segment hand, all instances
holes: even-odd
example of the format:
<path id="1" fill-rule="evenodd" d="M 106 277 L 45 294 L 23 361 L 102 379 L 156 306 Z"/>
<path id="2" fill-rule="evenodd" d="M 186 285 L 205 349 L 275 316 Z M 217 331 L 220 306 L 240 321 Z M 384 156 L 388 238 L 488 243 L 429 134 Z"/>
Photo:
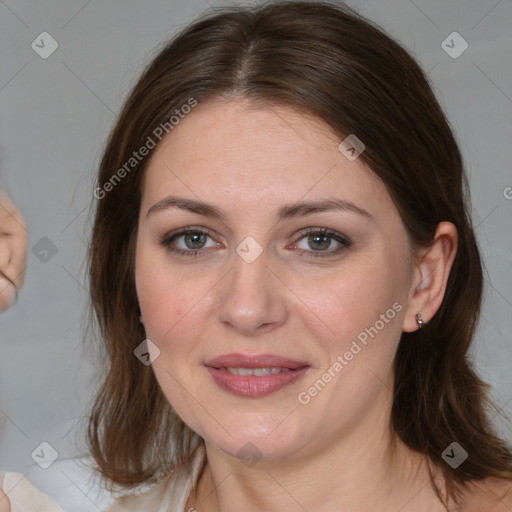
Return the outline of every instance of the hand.
<path id="1" fill-rule="evenodd" d="M 0 512 L 9 512 L 11 511 L 10 502 L 6 494 L 0 488 Z"/>
<path id="2" fill-rule="evenodd" d="M 27 232 L 24 220 L 20 212 L 0 190 L 0 311 L 3 311 L 12 305 L 16 298 L 16 291 L 23 283 L 25 275 L 27 242 Z"/>

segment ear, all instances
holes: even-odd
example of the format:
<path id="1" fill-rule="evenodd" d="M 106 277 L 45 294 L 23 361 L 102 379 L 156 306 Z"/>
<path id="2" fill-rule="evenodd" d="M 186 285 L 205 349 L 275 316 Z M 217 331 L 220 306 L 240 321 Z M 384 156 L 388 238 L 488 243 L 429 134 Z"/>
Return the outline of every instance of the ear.
<path id="1" fill-rule="evenodd" d="M 450 222 L 440 222 L 437 227 L 433 242 L 428 248 L 419 250 L 414 266 L 407 310 L 405 314 L 402 329 L 405 332 L 417 331 L 419 327 L 415 316 L 420 313 L 425 324 L 434 316 L 441 304 L 444 296 L 448 279 L 457 250 L 458 243 L 457 228 Z"/>

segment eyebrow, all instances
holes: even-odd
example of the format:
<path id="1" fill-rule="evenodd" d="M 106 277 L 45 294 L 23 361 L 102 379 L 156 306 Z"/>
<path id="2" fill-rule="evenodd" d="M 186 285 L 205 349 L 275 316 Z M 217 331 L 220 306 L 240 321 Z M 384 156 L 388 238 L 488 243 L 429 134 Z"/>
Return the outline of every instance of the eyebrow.
<path id="1" fill-rule="evenodd" d="M 278 210 L 277 219 L 281 220 L 304 216 L 315 213 L 334 210 L 351 212 L 372 219 L 371 214 L 350 201 L 341 199 L 328 199 L 330 200 L 310 201 L 305 201 L 288 204 L 283 206 Z M 225 211 L 215 206 L 208 203 L 196 200 L 174 196 L 167 196 L 150 207 L 146 215 L 148 217 L 155 212 L 172 208 L 177 208 L 218 220 L 223 221 L 228 217 Z"/>

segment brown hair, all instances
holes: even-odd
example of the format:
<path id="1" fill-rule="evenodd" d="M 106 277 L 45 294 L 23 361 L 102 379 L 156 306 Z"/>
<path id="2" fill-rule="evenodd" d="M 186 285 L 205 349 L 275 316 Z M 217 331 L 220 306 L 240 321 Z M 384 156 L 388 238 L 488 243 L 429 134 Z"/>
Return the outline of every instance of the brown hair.
<path id="1" fill-rule="evenodd" d="M 458 250 L 440 309 L 422 330 L 402 335 L 395 361 L 395 385 L 391 428 L 407 446 L 427 456 L 443 473 L 449 488 L 486 477 L 512 478 L 512 453 L 494 433 L 486 412 L 489 403 L 486 384 L 475 374 L 467 353 L 476 328 L 482 297 L 482 265 L 469 214 L 466 177 L 457 143 L 422 70 L 407 52 L 375 26 L 346 7 L 324 2 L 276 2 L 258 7 L 228 7 L 193 23 L 162 49 L 146 69 L 125 104 L 105 148 L 99 171 L 98 187 L 109 192 L 98 202 L 89 255 L 89 268 L 92 303 L 106 349 L 108 371 L 96 397 L 88 430 L 88 441 L 99 470 L 113 484 L 128 488 L 162 478 L 179 463 L 188 461 L 195 434 L 176 416 L 159 387 L 151 367 L 144 367 L 132 353 L 146 335 L 141 327 L 134 278 L 134 254 L 143 174 L 148 158 L 144 158 L 111 187 L 104 187 L 161 124 L 167 122 L 175 110 L 192 98 L 201 103 L 216 98 L 243 97 L 263 106 L 284 105 L 315 116 L 326 122 L 341 139 L 353 133 L 367 146 L 361 157 L 385 184 L 402 217 L 412 243 L 418 246 L 428 246 L 440 221 L 451 221 L 458 229 Z M 443 451 L 455 440 L 468 452 L 469 458 L 456 470 L 442 460 Z"/>

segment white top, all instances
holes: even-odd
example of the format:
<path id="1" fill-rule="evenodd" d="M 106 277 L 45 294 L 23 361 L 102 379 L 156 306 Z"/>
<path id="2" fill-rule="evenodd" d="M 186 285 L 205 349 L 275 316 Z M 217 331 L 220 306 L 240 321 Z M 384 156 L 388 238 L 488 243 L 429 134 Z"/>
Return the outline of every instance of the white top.
<path id="1" fill-rule="evenodd" d="M 142 511 L 161 512 L 187 512 L 185 508 L 187 500 L 192 489 L 197 483 L 198 477 L 206 462 L 205 451 L 204 445 L 202 443 L 197 446 L 189 471 L 185 468 L 177 468 L 170 476 L 153 486 L 147 491 L 137 496 L 133 495 L 117 499 L 105 512 L 138 512 Z"/>
<path id="2" fill-rule="evenodd" d="M 192 463 L 189 468 L 183 467 L 176 468 L 174 472 L 166 478 L 143 492 L 124 496 L 117 499 L 107 508 L 105 512 L 137 512 L 141 511 L 162 512 L 186 512 L 185 507 L 187 500 L 192 489 L 197 483 L 198 478 L 206 462 L 206 454 L 204 446 L 201 442 L 193 453 Z M 9 498 L 11 505 L 11 512 L 65 512 L 55 501 L 40 491 L 25 478 L 23 474 L 14 472 L 5 473 L 2 488 Z"/>
<path id="3" fill-rule="evenodd" d="M 30 482 L 22 473 L 13 472 L 9 472 L 4 474 L 2 489 L 7 495 L 9 499 L 11 512 L 63 512 L 61 507 L 45 494 L 41 492 L 34 486 Z"/>

